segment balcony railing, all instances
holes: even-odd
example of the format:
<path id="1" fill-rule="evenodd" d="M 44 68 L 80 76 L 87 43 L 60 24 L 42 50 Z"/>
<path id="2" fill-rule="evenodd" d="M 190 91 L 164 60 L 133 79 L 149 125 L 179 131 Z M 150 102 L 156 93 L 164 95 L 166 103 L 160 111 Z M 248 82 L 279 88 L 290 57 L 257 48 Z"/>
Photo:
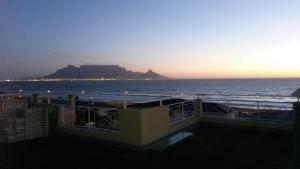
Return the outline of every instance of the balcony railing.
<path id="1" fill-rule="evenodd" d="M 99 131 L 106 132 L 115 132 L 119 130 L 118 121 L 118 109 L 112 108 L 89 107 L 83 106 L 76 106 L 75 109 L 75 113 L 71 112 L 74 111 L 71 106 L 66 106 L 63 112 L 63 122 L 65 126 L 69 126 Z"/>
<path id="2" fill-rule="evenodd" d="M 193 101 L 184 101 L 186 102 L 182 102 L 169 105 L 169 121 L 170 125 L 173 125 L 177 123 L 185 120 L 191 117 L 196 114 L 195 111 L 195 106 Z"/>
<path id="3" fill-rule="evenodd" d="M 210 94 L 206 94 L 203 95 L 196 96 L 203 100 L 204 104 L 203 105 L 204 114 L 207 115 L 222 116 L 228 118 L 245 120 L 243 119 L 255 120 L 278 121 L 292 121 L 294 115 L 292 103 L 297 99 L 286 95 L 265 95 L 267 96 L 259 95 L 257 96 L 253 95 L 232 95 Z M 118 96 L 119 102 L 124 105 L 123 108 L 127 108 L 128 103 L 133 103 L 140 98 L 147 98 L 152 101 L 157 101 L 157 106 L 167 105 L 170 109 L 170 124 L 178 122 L 194 115 L 195 109 L 193 103 L 189 101 L 172 104 L 165 103 L 166 98 L 176 98 L 195 99 L 195 96 L 189 96 L 183 95 L 172 97 L 153 94 L 143 94 L 141 95 L 128 92 L 122 93 L 99 93 L 82 91 L 75 93 L 79 98 L 76 102 L 79 101 L 86 102 L 85 107 L 96 107 L 91 103 L 99 101 L 105 102 L 105 97 Z M 66 96 L 73 93 L 70 91 L 64 91 L 56 92 L 52 91 L 38 92 L 32 92 L 19 90 L 12 94 L 0 94 L 0 100 L 8 99 L 9 100 L 24 98 L 28 99 L 28 103 L 63 105 L 72 105 L 72 100 Z M 146 99 L 139 101 L 142 102 L 147 102 Z"/>
<path id="4" fill-rule="evenodd" d="M 216 116 L 222 116 L 225 118 L 235 119 L 242 120 L 257 120 L 261 121 L 280 122 L 292 122 L 294 117 L 293 106 L 293 102 L 284 102 L 266 101 L 244 100 L 206 100 L 203 105 L 203 111 L 205 115 Z"/>

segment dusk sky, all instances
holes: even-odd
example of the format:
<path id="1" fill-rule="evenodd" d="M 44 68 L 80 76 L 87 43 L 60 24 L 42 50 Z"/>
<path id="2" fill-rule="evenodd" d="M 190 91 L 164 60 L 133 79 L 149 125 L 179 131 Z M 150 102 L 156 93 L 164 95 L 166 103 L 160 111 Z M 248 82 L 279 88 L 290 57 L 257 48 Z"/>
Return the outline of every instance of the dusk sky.
<path id="1" fill-rule="evenodd" d="M 300 77 L 300 0 L 223 0 L 119 0 L 25 0 L 0 0 L 0 79 L 10 79 L 44 75 L 52 72 L 69 64 L 77 65 L 86 64 L 117 64 L 130 70 L 145 72 L 150 68 L 159 73 L 174 78 L 221 78 L 276 77 Z"/>

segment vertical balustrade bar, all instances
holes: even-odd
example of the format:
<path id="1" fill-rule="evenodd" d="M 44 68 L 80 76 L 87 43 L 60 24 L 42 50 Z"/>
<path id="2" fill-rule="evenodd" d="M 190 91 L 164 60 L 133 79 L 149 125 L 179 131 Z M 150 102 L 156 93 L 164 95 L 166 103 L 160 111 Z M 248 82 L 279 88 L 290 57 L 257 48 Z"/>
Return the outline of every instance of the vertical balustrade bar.
<path id="1" fill-rule="evenodd" d="M 64 114 L 65 110 L 65 106 L 61 105 L 62 109 L 62 113 L 61 117 L 62 121 L 62 124 L 65 125 L 64 116 L 65 118 Z"/>
<path id="2" fill-rule="evenodd" d="M 47 93 L 47 104 L 51 104 L 50 94 L 50 90 L 48 90 Z"/>
<path id="3" fill-rule="evenodd" d="M 230 101 L 226 100 L 226 105 L 228 116 L 231 120 L 232 118 L 232 117 L 229 106 L 229 102 Z"/>
<path id="4" fill-rule="evenodd" d="M 88 107 L 88 126 L 89 130 L 91 126 L 90 113 L 90 109 L 92 108 Z"/>
<path id="5" fill-rule="evenodd" d="M 0 99 L 1 106 L 0 104 L 1 108 L 0 106 L 0 114 L 2 110 L 3 112 L 4 103 L 2 102 L 4 102 L 3 98 L 4 100 L 3 95 L 0 95 L 1 97 L 0 96 L 1 101 Z"/>
<path id="6" fill-rule="evenodd" d="M 93 121 L 95 126 L 96 122 L 96 115 L 95 110 L 93 114 L 94 116 L 94 120 Z"/>
<path id="7" fill-rule="evenodd" d="M 129 92 L 125 91 L 124 96 L 124 103 L 123 108 L 126 109 L 127 109 L 127 97 L 128 93 Z"/>
<path id="8" fill-rule="evenodd" d="M 20 95 L 17 97 L 22 97 L 22 90 L 21 89 L 17 91 L 20 92 L 18 94 Z"/>
<path id="9" fill-rule="evenodd" d="M 260 104 L 261 103 L 257 102 L 257 115 L 259 121 L 260 119 Z"/>
<path id="10" fill-rule="evenodd" d="M 186 119 L 185 118 L 184 113 L 184 103 L 182 103 L 182 120 Z"/>
<path id="11" fill-rule="evenodd" d="M 75 114 L 76 117 L 76 96 L 75 95 L 71 95 L 70 100 L 71 98 L 71 112 Z M 50 93 L 50 90 L 48 90 L 49 92 L 47 93 Z"/>

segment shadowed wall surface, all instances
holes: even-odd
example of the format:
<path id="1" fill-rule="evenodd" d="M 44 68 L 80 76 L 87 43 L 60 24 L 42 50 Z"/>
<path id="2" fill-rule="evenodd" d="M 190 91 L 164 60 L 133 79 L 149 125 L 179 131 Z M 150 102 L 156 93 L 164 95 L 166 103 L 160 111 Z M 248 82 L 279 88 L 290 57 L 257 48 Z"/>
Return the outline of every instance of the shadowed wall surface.
<path id="1" fill-rule="evenodd" d="M 218 127 L 202 124 L 193 130 L 194 135 L 194 139 L 178 146 L 174 149 L 162 154 L 146 154 L 102 145 L 95 142 L 86 142 L 64 137 L 55 137 L 35 140 L 8 145 L 9 144 L 0 144 L 0 168 L 26 168 L 30 169 L 49 168 L 131 168 L 182 168 L 229 169 L 282 169 L 287 168 L 292 157 L 292 137 L 290 134 L 278 133 L 260 132 L 253 130 Z"/>

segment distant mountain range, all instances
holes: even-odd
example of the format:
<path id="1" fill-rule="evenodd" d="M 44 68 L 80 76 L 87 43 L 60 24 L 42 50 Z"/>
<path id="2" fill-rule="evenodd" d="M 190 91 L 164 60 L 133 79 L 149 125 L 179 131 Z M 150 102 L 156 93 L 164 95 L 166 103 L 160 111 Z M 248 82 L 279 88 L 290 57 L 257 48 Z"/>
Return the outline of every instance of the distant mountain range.
<path id="1" fill-rule="evenodd" d="M 90 80 L 112 79 L 118 79 L 122 80 L 122 79 L 126 80 L 130 79 L 139 80 L 148 80 L 146 79 L 159 80 L 168 79 L 168 77 L 166 77 L 154 72 L 151 69 L 146 72 L 147 73 L 129 71 L 124 68 L 119 66 L 120 65 L 82 65 L 78 67 L 72 65 L 68 65 L 68 66 L 58 70 L 54 73 L 40 78 L 41 79 L 74 79 L 78 79 L 78 80 L 82 79 L 87 80 L 92 79 Z"/>

